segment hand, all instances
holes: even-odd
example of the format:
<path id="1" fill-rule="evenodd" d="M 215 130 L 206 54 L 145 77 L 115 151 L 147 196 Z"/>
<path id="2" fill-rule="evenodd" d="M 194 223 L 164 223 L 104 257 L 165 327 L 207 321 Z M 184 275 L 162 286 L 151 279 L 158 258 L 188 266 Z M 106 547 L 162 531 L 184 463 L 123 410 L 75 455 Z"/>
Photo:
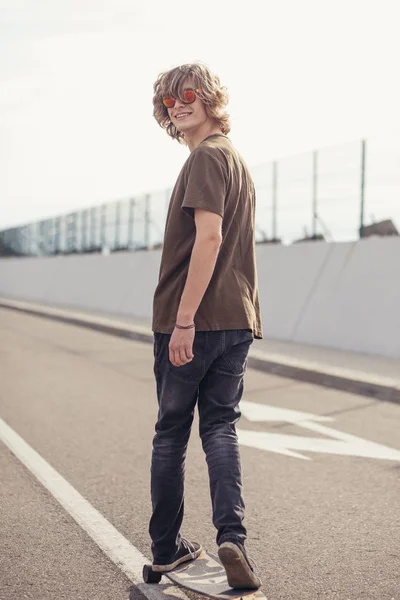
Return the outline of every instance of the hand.
<path id="1" fill-rule="evenodd" d="M 194 358 L 193 349 L 193 344 L 195 336 L 195 328 L 189 329 L 179 329 L 175 328 L 172 334 L 169 345 L 169 359 L 172 364 L 177 367 L 182 366 L 190 362 Z"/>

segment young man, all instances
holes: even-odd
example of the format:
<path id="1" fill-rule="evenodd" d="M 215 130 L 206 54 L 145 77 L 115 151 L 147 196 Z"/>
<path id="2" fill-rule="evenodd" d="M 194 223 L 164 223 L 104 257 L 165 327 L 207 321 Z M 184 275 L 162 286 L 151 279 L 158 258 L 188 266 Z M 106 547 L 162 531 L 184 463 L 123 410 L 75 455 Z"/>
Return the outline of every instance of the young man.
<path id="1" fill-rule="evenodd" d="M 155 292 L 153 309 L 154 365 L 159 409 L 153 446 L 151 473 L 151 494 L 153 511 L 149 531 L 152 541 L 153 571 L 169 571 L 181 562 L 197 558 L 201 551 L 200 543 L 187 541 L 180 533 L 184 509 L 184 481 L 185 459 L 196 403 L 199 411 L 200 434 L 208 465 L 214 525 L 217 529 L 218 554 L 226 570 L 230 587 L 257 588 L 262 584 L 254 572 L 244 548 L 246 535 L 239 449 L 235 426 L 241 415 L 238 405 L 242 395 L 248 352 L 254 338 L 262 338 L 255 256 L 255 190 L 247 167 L 227 136 L 230 130 L 229 118 L 225 111 L 228 97 L 218 78 L 204 65 L 196 63 L 180 66 L 160 75 L 154 86 L 154 117 L 171 137 L 188 146 L 190 154 L 181 171 L 172 194 L 167 217 L 158 285 Z"/>

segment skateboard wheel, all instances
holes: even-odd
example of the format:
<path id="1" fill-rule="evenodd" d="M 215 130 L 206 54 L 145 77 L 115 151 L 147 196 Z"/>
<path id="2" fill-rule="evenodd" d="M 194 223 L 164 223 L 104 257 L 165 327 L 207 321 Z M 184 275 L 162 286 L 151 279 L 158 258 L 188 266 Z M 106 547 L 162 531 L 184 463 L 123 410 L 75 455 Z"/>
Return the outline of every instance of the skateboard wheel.
<path id="1" fill-rule="evenodd" d="M 151 584 L 155 584 L 160 582 L 162 578 L 162 573 L 153 571 L 151 565 L 144 565 L 143 570 L 143 579 L 145 583 Z"/>

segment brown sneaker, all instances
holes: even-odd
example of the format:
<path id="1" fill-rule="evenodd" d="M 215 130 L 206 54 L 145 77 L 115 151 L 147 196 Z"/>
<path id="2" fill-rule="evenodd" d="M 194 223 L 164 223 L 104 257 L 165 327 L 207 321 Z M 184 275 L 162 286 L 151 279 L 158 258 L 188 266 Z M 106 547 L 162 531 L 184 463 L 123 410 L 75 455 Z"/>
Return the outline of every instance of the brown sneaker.
<path id="1" fill-rule="evenodd" d="M 230 587 L 238 589 L 257 589 L 261 587 L 261 581 L 255 574 L 253 568 L 247 555 L 244 547 L 241 543 L 224 542 L 219 546 L 218 555 L 226 571 L 228 582 Z"/>
<path id="2" fill-rule="evenodd" d="M 195 542 L 190 542 L 182 537 L 180 542 L 180 546 L 174 557 L 170 558 L 172 559 L 168 561 L 168 564 L 162 564 L 152 563 L 152 570 L 155 572 L 167 572 L 172 570 L 180 564 L 188 561 L 195 560 L 200 555 L 202 551 L 202 547 L 199 543 Z"/>

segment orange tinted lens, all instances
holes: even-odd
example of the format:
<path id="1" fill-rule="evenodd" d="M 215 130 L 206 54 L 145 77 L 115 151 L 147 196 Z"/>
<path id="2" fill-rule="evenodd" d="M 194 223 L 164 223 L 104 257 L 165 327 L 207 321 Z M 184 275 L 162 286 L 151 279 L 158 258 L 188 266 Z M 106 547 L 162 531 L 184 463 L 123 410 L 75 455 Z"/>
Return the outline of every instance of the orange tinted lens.
<path id="1" fill-rule="evenodd" d="M 172 108 L 174 106 L 175 102 L 175 98 L 169 96 L 167 97 L 163 97 L 163 102 L 164 106 L 168 108 Z"/>
<path id="2" fill-rule="evenodd" d="M 184 90 L 183 95 L 183 101 L 186 103 L 193 103 L 195 99 L 195 92 L 192 90 Z"/>

